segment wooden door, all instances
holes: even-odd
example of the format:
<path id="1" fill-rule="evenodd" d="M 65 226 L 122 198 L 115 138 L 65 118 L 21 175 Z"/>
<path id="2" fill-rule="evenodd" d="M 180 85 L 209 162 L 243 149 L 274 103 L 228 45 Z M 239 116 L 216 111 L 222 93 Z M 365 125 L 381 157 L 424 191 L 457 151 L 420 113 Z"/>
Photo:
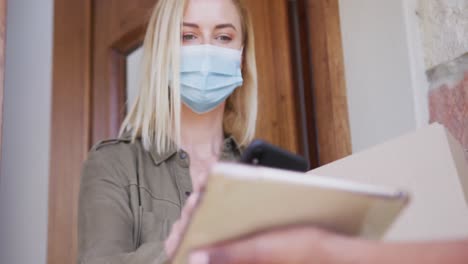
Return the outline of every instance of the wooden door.
<path id="1" fill-rule="evenodd" d="M 93 29 L 93 39 L 92 48 L 94 56 L 92 61 L 93 67 L 92 90 L 93 99 L 92 102 L 92 115 L 91 145 L 103 139 L 111 138 L 117 136 L 121 124 L 126 114 L 126 57 L 141 45 L 144 37 L 147 22 L 151 14 L 152 8 L 158 0 L 143 0 L 133 1 L 123 0 L 100 1 L 96 0 L 93 5 L 93 16 L 94 20 Z"/>
<path id="2" fill-rule="evenodd" d="M 91 145 L 101 139 L 115 137 L 125 113 L 126 89 L 126 59 L 142 42 L 147 22 L 153 6 L 157 0 L 55 0 L 54 31 L 54 46 L 51 153 L 49 196 L 48 264 L 75 263 L 77 247 L 77 210 L 81 165 Z M 347 126 L 336 120 L 347 119 L 343 114 L 347 99 L 339 92 L 343 90 L 342 82 L 332 80 L 344 78 L 336 65 L 343 61 L 340 46 L 332 46 L 333 43 L 340 43 L 337 0 L 247 0 L 253 19 L 256 34 L 257 56 L 259 79 L 259 110 L 257 136 L 295 152 L 306 154 L 315 168 L 322 159 L 329 161 L 340 158 L 350 153 L 339 149 L 329 142 L 344 142 L 349 145 L 349 135 Z M 318 81 L 312 81 L 311 72 L 320 73 L 313 77 Z M 315 121 L 323 128 L 315 130 Z M 312 89 L 314 83 L 319 84 L 319 89 Z M 319 97 L 319 101 L 313 100 L 315 95 Z M 320 144 L 320 152 L 316 144 Z"/>
<path id="3" fill-rule="evenodd" d="M 116 137 L 121 123 L 125 115 L 126 90 L 126 57 L 133 51 L 142 44 L 145 27 L 151 13 L 152 8 L 156 1 L 152 0 L 129 1 L 125 0 L 114 0 L 110 1 L 94 1 L 94 12 L 93 63 L 92 91 L 93 95 L 92 107 L 92 143 L 111 137 Z M 301 152 L 301 144 L 299 138 L 301 128 L 298 124 L 295 90 L 292 77 L 292 60 L 290 42 L 288 14 L 288 1 L 255 0 L 257 1 L 246 1 L 251 12 L 256 34 L 257 53 L 259 84 L 259 109 L 257 137 L 261 138 L 295 152 Z"/>

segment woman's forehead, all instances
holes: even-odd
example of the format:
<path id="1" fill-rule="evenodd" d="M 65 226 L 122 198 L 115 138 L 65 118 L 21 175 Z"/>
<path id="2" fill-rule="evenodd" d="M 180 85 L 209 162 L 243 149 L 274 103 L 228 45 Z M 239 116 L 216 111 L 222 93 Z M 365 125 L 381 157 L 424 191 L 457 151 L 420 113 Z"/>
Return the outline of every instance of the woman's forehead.
<path id="1" fill-rule="evenodd" d="M 187 7 L 185 11 L 184 18 L 184 22 L 191 23 L 199 24 L 201 26 L 213 26 L 219 24 L 227 24 L 229 23 L 235 25 L 239 30 L 241 22 L 240 16 L 237 8 L 232 0 L 187 0 Z"/>

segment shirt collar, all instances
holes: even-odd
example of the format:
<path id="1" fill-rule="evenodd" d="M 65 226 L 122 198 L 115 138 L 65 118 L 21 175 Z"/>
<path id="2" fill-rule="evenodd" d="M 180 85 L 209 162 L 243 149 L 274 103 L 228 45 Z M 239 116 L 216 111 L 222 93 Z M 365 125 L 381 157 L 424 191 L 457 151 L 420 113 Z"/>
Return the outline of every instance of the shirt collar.
<path id="1" fill-rule="evenodd" d="M 176 146 L 171 141 L 169 148 L 166 152 L 160 153 L 157 152 L 155 144 L 152 144 L 150 148 L 149 152 L 152 158 L 154 163 L 158 166 L 162 163 L 167 160 L 171 157 L 178 152 L 178 150 Z"/>
<path id="2" fill-rule="evenodd" d="M 227 135 L 224 140 L 223 147 L 220 158 L 222 160 L 234 160 L 240 157 L 242 151 L 239 145 L 233 136 Z M 174 143 L 171 142 L 169 148 L 166 152 L 160 153 L 157 152 L 155 145 L 152 145 L 149 152 L 152 159 L 154 163 L 158 166 L 162 163 L 166 161 L 178 152 L 179 150 Z"/>
<path id="3" fill-rule="evenodd" d="M 162 153 L 158 153 L 154 144 L 152 144 L 150 148 L 149 153 L 155 165 L 160 165 L 160 164 L 168 159 L 177 152 L 177 149 L 175 145 L 171 141 L 169 149 L 166 152 Z M 127 130 L 122 134 L 121 139 L 132 139 L 132 132 Z M 137 136 L 136 141 L 139 141 L 141 144 L 141 136 Z"/>

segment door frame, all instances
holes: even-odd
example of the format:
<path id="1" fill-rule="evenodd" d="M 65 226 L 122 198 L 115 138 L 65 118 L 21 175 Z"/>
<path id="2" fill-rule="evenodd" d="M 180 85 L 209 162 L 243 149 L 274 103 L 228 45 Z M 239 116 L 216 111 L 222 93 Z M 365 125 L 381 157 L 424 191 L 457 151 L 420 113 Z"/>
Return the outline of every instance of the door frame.
<path id="1" fill-rule="evenodd" d="M 91 114 L 92 110 L 91 74 L 92 56 L 92 0 L 55 0 L 52 103 L 52 121 L 49 190 L 49 218 L 47 260 L 49 264 L 68 263 L 76 258 L 77 239 L 63 239 L 77 236 L 77 204 L 73 203 L 79 192 L 81 164 L 86 157 L 91 140 L 92 126 Z M 316 143 L 316 153 L 308 153 L 317 160 L 317 165 L 323 165 L 351 154 L 351 146 L 346 93 L 338 0 L 287 0 L 289 4 L 297 5 L 297 24 L 293 23 L 292 48 L 301 50 L 307 57 L 295 56 L 293 64 L 296 72 L 303 72 L 295 78 L 298 89 L 298 111 L 301 117 L 302 134 L 300 138 L 310 146 Z M 309 147 L 304 145 L 303 153 Z"/>

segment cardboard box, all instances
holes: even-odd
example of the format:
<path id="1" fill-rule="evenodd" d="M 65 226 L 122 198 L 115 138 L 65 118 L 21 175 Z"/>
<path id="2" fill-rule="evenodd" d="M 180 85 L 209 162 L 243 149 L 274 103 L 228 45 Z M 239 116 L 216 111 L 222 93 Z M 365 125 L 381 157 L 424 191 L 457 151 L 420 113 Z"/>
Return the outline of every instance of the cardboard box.
<path id="1" fill-rule="evenodd" d="M 466 161 L 464 149 L 444 127 L 438 124 L 434 124 L 417 131 L 388 142 L 321 167 L 310 172 L 316 175 L 349 179 L 361 182 L 395 187 L 399 187 L 410 192 L 411 196 L 411 202 L 387 233 L 385 240 L 397 240 L 401 241 L 468 238 L 468 165 Z"/>

